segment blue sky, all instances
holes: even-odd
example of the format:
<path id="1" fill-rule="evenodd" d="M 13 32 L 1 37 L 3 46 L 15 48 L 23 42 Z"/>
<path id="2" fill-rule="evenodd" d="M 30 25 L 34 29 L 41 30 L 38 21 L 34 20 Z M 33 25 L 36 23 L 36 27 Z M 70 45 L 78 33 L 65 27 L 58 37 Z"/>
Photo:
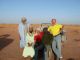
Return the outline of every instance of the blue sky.
<path id="1" fill-rule="evenodd" d="M 58 22 L 58 23 L 67 24 L 80 24 L 80 0 L 0 0 L 0 23 L 19 23 L 21 19 L 21 17 L 25 16 L 28 20 L 29 23 L 48 23 L 50 22 L 52 18 L 56 18 Z"/>

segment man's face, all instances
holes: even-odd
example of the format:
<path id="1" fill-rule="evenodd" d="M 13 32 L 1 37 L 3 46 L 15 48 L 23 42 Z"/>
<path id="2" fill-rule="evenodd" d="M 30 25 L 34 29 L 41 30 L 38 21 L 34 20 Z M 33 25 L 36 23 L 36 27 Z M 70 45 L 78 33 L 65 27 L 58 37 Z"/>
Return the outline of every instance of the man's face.
<path id="1" fill-rule="evenodd" d="M 52 19 L 51 23 L 52 25 L 56 24 L 56 19 Z"/>
<path id="2" fill-rule="evenodd" d="M 22 20 L 22 23 L 25 24 L 26 24 L 27 21 L 26 20 Z"/>

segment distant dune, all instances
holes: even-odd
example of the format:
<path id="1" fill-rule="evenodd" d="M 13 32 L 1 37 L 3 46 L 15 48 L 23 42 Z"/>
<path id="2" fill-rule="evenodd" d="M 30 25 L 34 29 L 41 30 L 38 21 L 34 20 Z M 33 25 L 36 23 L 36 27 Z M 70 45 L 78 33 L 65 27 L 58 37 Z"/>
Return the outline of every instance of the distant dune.
<path id="1" fill-rule="evenodd" d="M 64 29 L 80 29 L 80 25 L 64 25 Z M 17 28 L 18 26 L 18 24 L 0 24 L 0 28 L 3 27 L 8 27 Z M 41 24 L 30 24 L 34 27 L 38 27 L 41 26 Z M 42 24 L 42 27 L 43 26 L 50 25 L 48 24 Z"/>
<path id="2" fill-rule="evenodd" d="M 0 24 L 0 27 L 16 27 L 14 28 L 18 27 L 18 24 Z"/>

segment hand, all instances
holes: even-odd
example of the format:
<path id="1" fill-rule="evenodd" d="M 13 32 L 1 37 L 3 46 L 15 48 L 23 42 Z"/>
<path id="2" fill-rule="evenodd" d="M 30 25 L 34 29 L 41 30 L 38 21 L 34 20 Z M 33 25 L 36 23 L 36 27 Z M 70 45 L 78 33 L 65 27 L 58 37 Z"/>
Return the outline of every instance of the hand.
<path id="1" fill-rule="evenodd" d="M 31 45 L 32 47 L 32 43 L 28 43 L 29 48 Z"/>
<path id="2" fill-rule="evenodd" d="M 20 41 L 21 39 L 20 34 L 19 36 Z"/>

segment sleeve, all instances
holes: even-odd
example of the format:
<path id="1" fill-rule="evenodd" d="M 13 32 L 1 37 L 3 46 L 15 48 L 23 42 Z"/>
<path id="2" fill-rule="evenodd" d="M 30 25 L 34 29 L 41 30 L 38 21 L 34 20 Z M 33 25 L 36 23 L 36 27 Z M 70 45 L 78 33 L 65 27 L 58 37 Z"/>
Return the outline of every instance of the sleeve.
<path id="1" fill-rule="evenodd" d="M 60 28 L 62 28 L 62 25 L 60 25 Z"/>
<path id="2" fill-rule="evenodd" d="M 59 27 L 60 28 L 62 29 L 63 25 L 60 24 Z"/>
<path id="3" fill-rule="evenodd" d="M 60 31 L 60 32 L 63 36 L 63 25 L 59 25 Z"/>
<path id="4" fill-rule="evenodd" d="M 19 23 L 18 27 L 18 31 L 20 35 L 21 29 L 21 25 Z"/>

